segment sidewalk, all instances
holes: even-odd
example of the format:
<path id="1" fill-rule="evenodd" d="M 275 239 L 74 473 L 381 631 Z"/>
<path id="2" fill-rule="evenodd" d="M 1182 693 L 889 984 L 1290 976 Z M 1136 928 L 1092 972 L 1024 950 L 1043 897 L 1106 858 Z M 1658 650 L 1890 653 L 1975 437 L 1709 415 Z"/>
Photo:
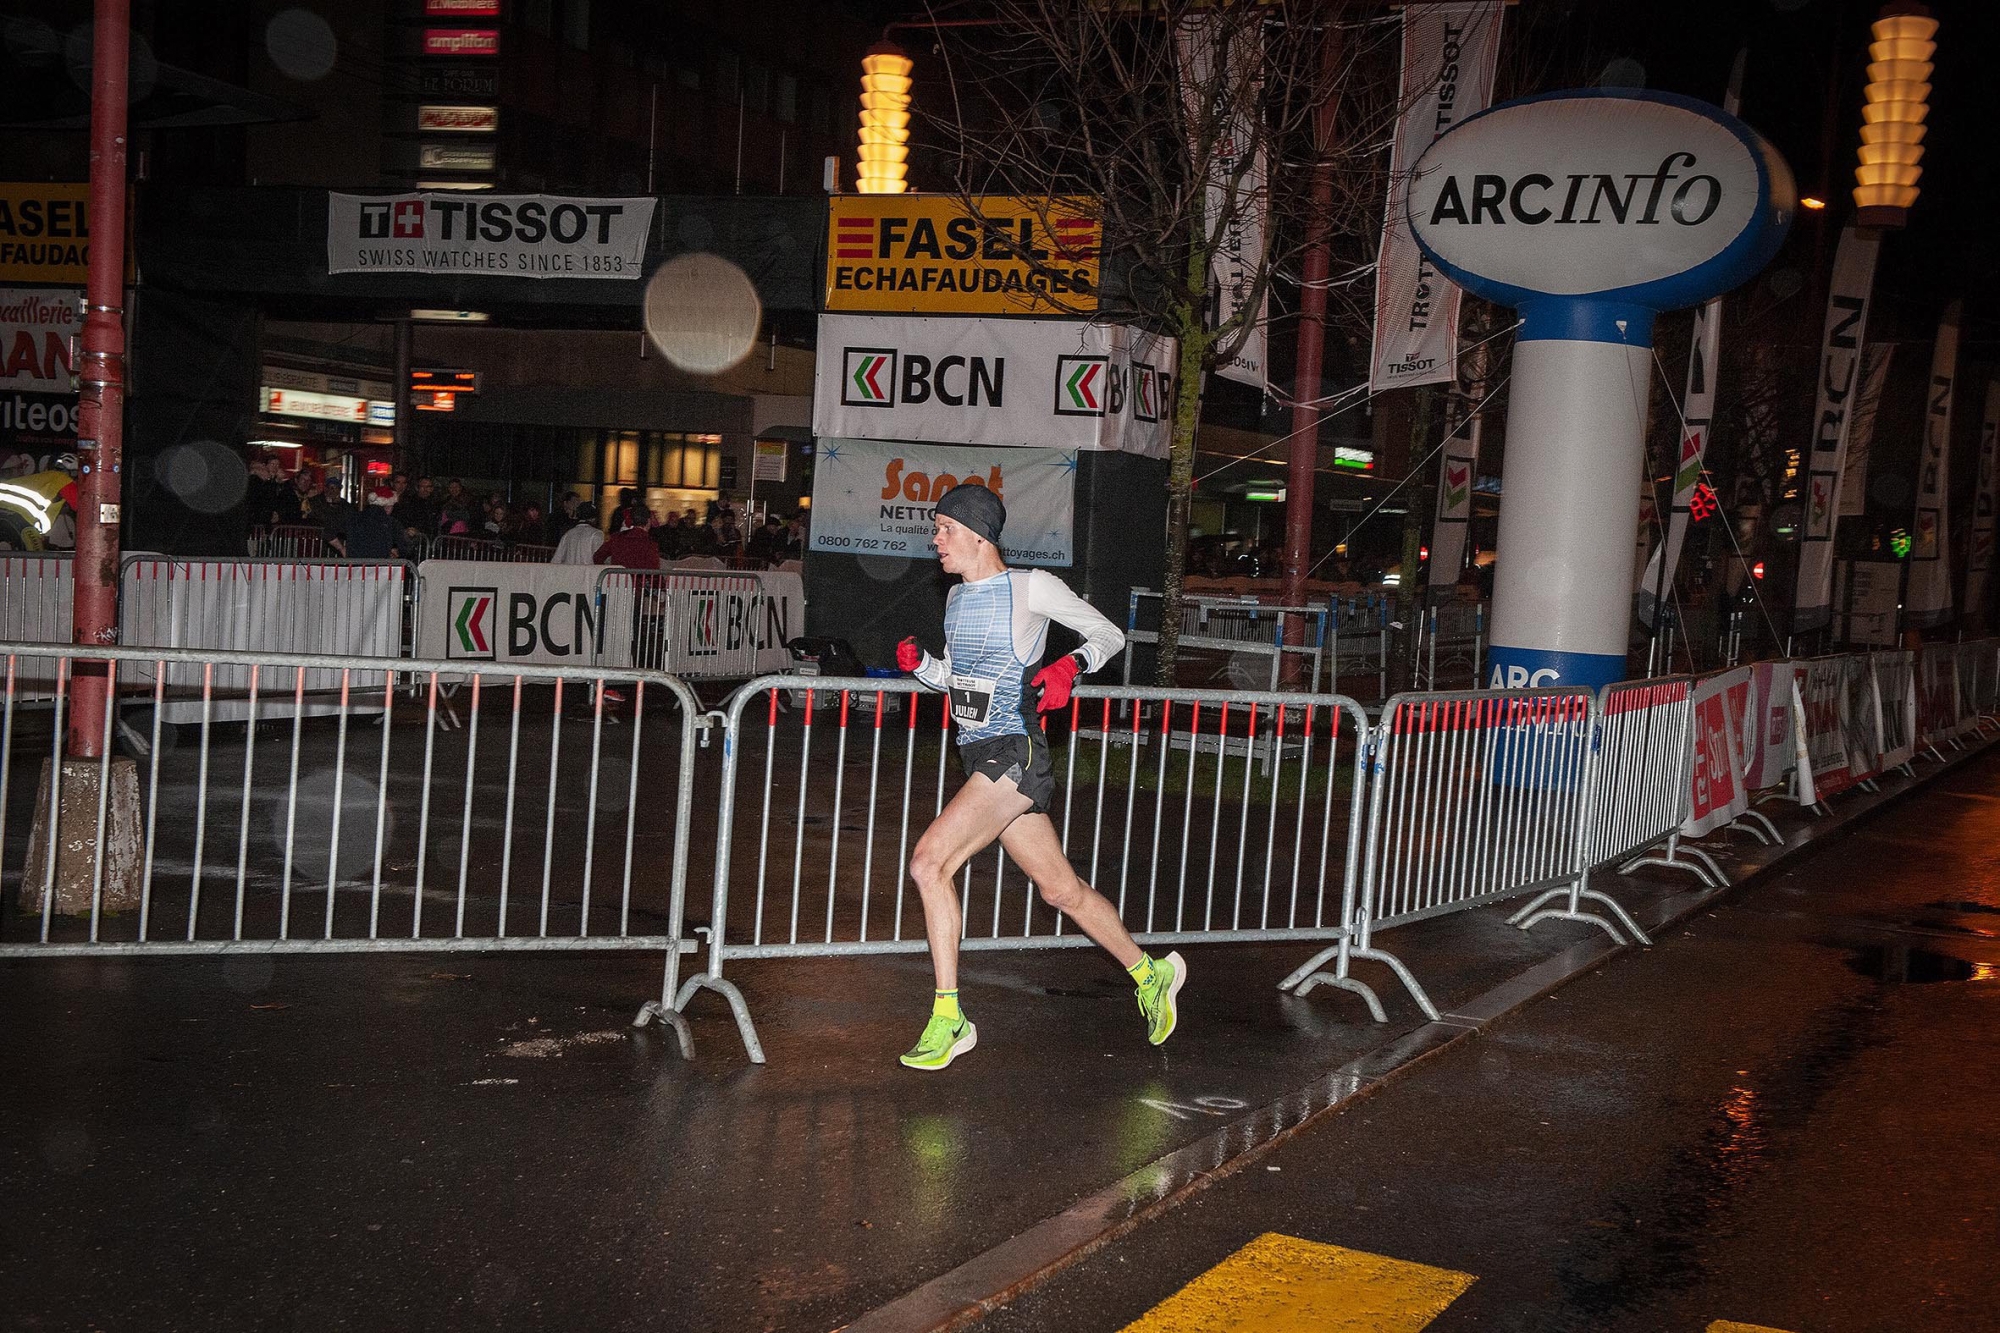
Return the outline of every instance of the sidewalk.
<path id="1" fill-rule="evenodd" d="M 878 1326 L 909 1327 L 979 1300 L 978 1277 L 1003 1278 L 1037 1245 L 1059 1257 L 1295 1126 L 1300 1118 L 1615 952 L 1593 927 L 1553 921 L 1523 935 L 1491 907 L 1386 934 L 1448 1016 L 1428 1025 L 1393 983 L 1379 986 L 1392 1022 L 1373 1025 L 1356 997 L 1326 988 L 1301 1001 L 1274 989 L 1308 947 L 1194 947 L 1180 1030 L 1164 1049 L 1149 1048 L 1125 978 L 1094 950 L 971 954 L 961 987 L 982 1042 L 945 1075 L 917 1075 L 895 1064 L 922 1024 L 930 982 L 923 957 L 735 963 L 730 972 L 752 999 L 770 1064 L 748 1065 L 722 1002 L 708 995 L 695 1004 L 696 1062 L 681 1062 L 667 1033 L 627 1025 L 659 980 L 651 955 L 38 960 L 0 964 L 0 1000 L 18 1023 L 0 1058 L 14 1121 L 0 1151 L 0 1296 L 17 1326 L 47 1329 L 667 1328 L 821 1330 L 847 1323 L 953 1272 Z M 1699 904 L 1693 878 L 1653 871 L 1609 887 L 1650 925 Z M 1846 795 L 1811 831 L 1818 838 L 1912 784 L 1897 777 L 1880 796 Z M 1740 877 L 1779 854 L 1734 837 L 1726 861 Z M 1793 847 L 1805 842 L 1806 820 L 1770 806 Z"/>

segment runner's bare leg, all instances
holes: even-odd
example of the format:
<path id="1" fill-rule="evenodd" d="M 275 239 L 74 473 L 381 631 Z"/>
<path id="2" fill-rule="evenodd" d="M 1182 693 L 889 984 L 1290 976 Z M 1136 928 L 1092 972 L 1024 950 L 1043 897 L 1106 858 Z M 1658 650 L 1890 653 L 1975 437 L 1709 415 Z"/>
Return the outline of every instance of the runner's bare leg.
<path id="1" fill-rule="evenodd" d="M 1010 782 L 997 784 L 984 774 L 974 773 L 922 835 L 912 853 L 909 868 L 910 877 L 920 893 L 938 991 L 956 991 L 961 918 L 956 876 L 967 860 L 1001 836 L 1033 803 Z"/>
<path id="2" fill-rule="evenodd" d="M 1043 899 L 1072 920 L 1128 970 L 1138 963 L 1143 953 L 1121 921 L 1114 904 L 1080 879 L 1065 855 L 1051 820 L 1046 814 L 1022 814 L 999 835 L 1004 850 L 1037 886 Z M 1011 783 L 998 784 L 1011 790 Z"/>

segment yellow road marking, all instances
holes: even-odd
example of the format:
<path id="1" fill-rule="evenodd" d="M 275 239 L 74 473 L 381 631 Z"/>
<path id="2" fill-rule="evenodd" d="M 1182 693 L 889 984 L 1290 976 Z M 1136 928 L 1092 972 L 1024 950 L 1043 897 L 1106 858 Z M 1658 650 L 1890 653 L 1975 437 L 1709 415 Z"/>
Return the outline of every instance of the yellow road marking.
<path id="1" fill-rule="evenodd" d="M 1706 1333 L 1785 1333 L 1785 1331 L 1767 1327 L 1732 1321 L 1713 1321 L 1707 1328 Z"/>
<path id="2" fill-rule="evenodd" d="M 1127 1326 L 1123 1333 L 1355 1333 L 1419 1333 L 1475 1281 L 1473 1275 L 1275 1234 L 1265 1233 Z"/>

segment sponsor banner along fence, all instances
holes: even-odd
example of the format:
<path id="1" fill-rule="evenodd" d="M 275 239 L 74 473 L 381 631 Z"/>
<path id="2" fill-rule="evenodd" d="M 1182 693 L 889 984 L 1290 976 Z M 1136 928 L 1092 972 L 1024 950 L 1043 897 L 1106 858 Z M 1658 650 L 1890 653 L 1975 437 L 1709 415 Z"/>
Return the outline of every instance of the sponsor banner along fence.
<path id="1" fill-rule="evenodd" d="M 510 562 L 427 560 L 420 566 L 415 655 L 444 660 L 563 665 L 606 663 L 629 667 L 656 656 L 662 669 L 693 676 L 728 674 L 718 664 L 747 654 L 749 673 L 783 669 L 791 662 L 784 641 L 804 631 L 804 597 L 801 576 L 790 571 L 703 574 L 665 570 L 666 578 L 617 580 L 615 596 L 608 585 L 615 575 L 635 573 L 594 567 Z M 697 595 L 697 582 L 712 583 L 715 596 Z M 600 577 L 608 583 L 605 601 L 599 602 Z"/>
<path id="2" fill-rule="evenodd" d="M 814 472 L 811 549 L 836 553 L 924 558 L 929 556 L 936 500 L 958 483 L 976 481 L 997 493 L 1008 508 L 1000 545 L 1004 559 L 1014 564 L 1063 567 L 1073 563 L 1075 452 L 1052 449 L 987 449 L 849 439 L 822 440 Z"/>
<path id="3" fill-rule="evenodd" d="M 334 193 L 328 196 L 328 273 L 401 272 L 539 278 L 639 279 L 656 199 L 433 193 L 369 196 Z"/>
<path id="4" fill-rule="evenodd" d="M 1089 314 L 1097 309 L 1101 234 L 1094 201 L 978 196 L 967 202 L 955 196 L 903 194 L 887 196 L 836 196 L 831 203 L 825 291 L 826 310 L 966 314 Z"/>
<path id="5" fill-rule="evenodd" d="M 978 320 L 827 315 L 819 319 L 813 426 L 819 437 L 932 442 L 980 446 L 1110 450 L 1164 458 L 1168 451 L 1176 360 L 1176 341 L 1121 326 L 1050 320 Z"/>
<path id="6" fill-rule="evenodd" d="M 1749 808 L 1750 755 L 1755 744 L 1754 669 L 1745 667 L 1700 680 L 1694 687 L 1692 733 L 1693 755 L 1691 812 L 1680 828 L 1685 835 L 1698 838 L 1730 822 Z"/>
<path id="7" fill-rule="evenodd" d="M 85 182 L 33 182 L 25 183 L 0 183 L 0 280 L 83 286 L 87 280 L 89 248 L 89 185 Z"/>

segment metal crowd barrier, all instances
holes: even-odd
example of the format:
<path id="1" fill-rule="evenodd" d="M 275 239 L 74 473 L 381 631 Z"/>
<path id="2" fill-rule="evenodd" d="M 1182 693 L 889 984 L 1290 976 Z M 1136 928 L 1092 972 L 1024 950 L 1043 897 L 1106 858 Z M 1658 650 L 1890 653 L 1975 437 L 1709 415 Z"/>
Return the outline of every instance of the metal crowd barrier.
<path id="1" fill-rule="evenodd" d="M 673 993 L 681 942 L 699 703 L 681 680 L 655 672 L 193 650 L 0 644 L 6 691 L 0 722 L 0 871 L 21 877 L 18 908 L 0 919 L 0 957 L 82 954 L 190 954 L 408 950 L 661 949 L 667 958 L 667 995 Z M 63 760 L 62 747 L 75 678 L 106 663 L 120 703 L 145 709 L 151 744 L 144 762 L 115 761 L 109 708 L 101 760 Z M 31 661 L 51 665 L 57 708 L 27 716 L 16 706 L 16 684 Z M 7 823 L 9 784 L 36 783 L 37 836 Z M 307 723 L 298 704 L 316 674 L 337 680 L 333 715 Z M 436 725 L 443 681 L 460 680 L 465 730 L 448 734 Z M 193 736 L 177 736 L 163 717 L 176 698 L 195 709 Z M 287 704 L 288 736 L 271 737 L 258 726 Z M 84 855 L 91 873 L 73 882 L 63 868 Z M 397 698 L 404 681 L 421 691 L 420 701 Z M 248 725 L 222 721 L 228 702 Z M 622 706 L 606 696 L 610 685 L 630 700 Z"/>
<path id="2" fill-rule="evenodd" d="M 1353 960 L 1376 960 L 1389 966 L 1427 1016 L 1435 1020 L 1440 1012 L 1402 961 L 1374 946 L 1374 932 L 1574 881 L 1587 798 L 1593 700 L 1588 690 L 1570 689 L 1396 695 L 1385 704 L 1372 759 L 1366 851 L 1349 931 L 1337 945 L 1312 957 L 1279 984 L 1302 996 L 1323 983 L 1359 993 L 1378 1022 L 1386 1017 L 1374 992 L 1349 973 Z M 1316 971 L 1328 959 L 1336 963 L 1331 974 Z"/>
<path id="3" fill-rule="evenodd" d="M 1438 690 L 1444 677 L 1463 677 L 1468 688 L 1479 689 L 1485 684 L 1483 677 L 1485 604 L 1451 601 L 1425 609 L 1418 623 L 1412 680 L 1419 689 Z"/>
<path id="4" fill-rule="evenodd" d="M 253 529 L 249 537 L 248 554 L 254 559 L 291 559 L 323 557 L 332 554 L 323 529 L 316 524 L 282 524 L 263 529 Z"/>
<path id="5" fill-rule="evenodd" d="M 606 566 L 597 573 L 594 602 L 600 609 L 600 665 L 668 670 L 685 678 L 741 679 L 757 675 L 757 659 L 765 616 L 763 584 L 753 575 L 721 572 L 641 571 Z"/>
<path id="6" fill-rule="evenodd" d="M 1182 601 L 1179 643 L 1185 662 L 1222 659 L 1200 678 L 1203 686 L 1226 680 L 1229 688 L 1278 690 L 1284 678 L 1286 655 L 1296 656 L 1306 663 L 1307 693 L 1317 693 L 1327 638 L 1328 608 L 1264 604 L 1253 598 L 1187 594 Z M 1128 596 L 1127 644 L 1150 644 L 1158 642 L 1157 624 L 1163 609 L 1163 593 L 1136 587 Z M 1124 684 L 1130 687 L 1135 666 L 1134 653 L 1123 654 Z M 1249 668 L 1255 675 L 1246 674 L 1243 658 L 1267 658 L 1267 665 Z M 1142 627 L 1149 620 L 1156 628 Z"/>
<path id="7" fill-rule="evenodd" d="M 1330 681 L 1337 687 L 1342 680 L 1357 676 L 1375 676 L 1377 698 L 1387 696 L 1390 655 L 1390 601 L 1376 593 L 1360 596 L 1328 599 L 1328 640 L 1331 665 Z"/>
<path id="8" fill-rule="evenodd" d="M 1074 865 L 1108 899 L 1141 943 L 1333 939 L 1349 917 L 1364 784 L 1356 767 L 1368 726 L 1358 705 L 1340 696 L 1080 686 L 1053 758 L 1063 786 L 1050 812 Z M 798 712 L 784 706 L 796 676 L 774 675 L 751 681 L 727 701 L 708 965 L 665 1004 L 648 1005 L 639 1021 L 681 1010 L 704 988 L 727 998 L 751 1060 L 764 1060 L 748 1005 L 724 970 L 731 959 L 923 952 L 927 947 L 919 897 L 909 884 L 908 861 L 915 841 L 959 784 L 941 698 L 911 680 L 820 678 Z M 965 950 L 1088 946 L 996 847 L 960 870 Z M 1266 748 L 1276 756 L 1267 774 L 1251 761 Z M 815 707 L 814 696 L 838 698 L 833 707 Z"/>

